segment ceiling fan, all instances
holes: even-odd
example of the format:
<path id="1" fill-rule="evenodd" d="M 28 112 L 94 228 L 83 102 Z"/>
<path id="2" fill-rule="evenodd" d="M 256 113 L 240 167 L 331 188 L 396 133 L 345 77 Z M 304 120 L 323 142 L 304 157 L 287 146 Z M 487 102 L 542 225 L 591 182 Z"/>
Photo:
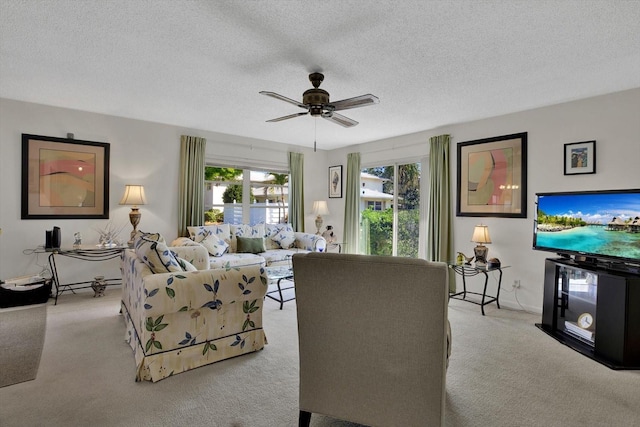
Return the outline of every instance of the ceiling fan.
<path id="1" fill-rule="evenodd" d="M 258 93 L 281 100 L 297 106 L 307 111 L 293 114 L 269 120 L 266 122 L 277 122 L 309 114 L 316 117 L 318 116 L 344 127 L 351 127 L 357 125 L 359 122 L 335 112 L 338 111 L 366 106 L 379 103 L 379 99 L 375 96 L 371 94 L 362 95 L 333 102 L 330 102 L 330 97 L 328 91 L 318 88 L 324 79 L 324 74 L 315 72 L 308 76 L 314 88 L 306 90 L 303 94 L 302 103 L 274 92 L 264 91 Z"/>

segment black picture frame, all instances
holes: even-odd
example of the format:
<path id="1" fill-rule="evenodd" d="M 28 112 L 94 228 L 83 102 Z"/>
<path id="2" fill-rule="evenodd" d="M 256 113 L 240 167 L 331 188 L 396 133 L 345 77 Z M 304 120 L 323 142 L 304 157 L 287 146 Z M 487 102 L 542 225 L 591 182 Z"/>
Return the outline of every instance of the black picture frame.
<path id="1" fill-rule="evenodd" d="M 22 134 L 21 219 L 109 219 L 109 168 L 110 144 L 108 143 L 70 139 L 28 134 Z"/>
<path id="2" fill-rule="evenodd" d="M 342 165 L 337 165 L 329 167 L 328 178 L 328 185 L 329 191 L 328 198 L 342 198 L 342 189 L 343 185 L 342 172 Z"/>
<path id="3" fill-rule="evenodd" d="M 523 132 L 463 142 L 457 144 L 457 197 L 456 216 L 483 217 L 527 218 L 527 132 Z"/>
<path id="4" fill-rule="evenodd" d="M 595 139 L 590 141 L 587 141 L 564 144 L 564 175 L 591 174 L 596 174 L 596 143 Z"/>

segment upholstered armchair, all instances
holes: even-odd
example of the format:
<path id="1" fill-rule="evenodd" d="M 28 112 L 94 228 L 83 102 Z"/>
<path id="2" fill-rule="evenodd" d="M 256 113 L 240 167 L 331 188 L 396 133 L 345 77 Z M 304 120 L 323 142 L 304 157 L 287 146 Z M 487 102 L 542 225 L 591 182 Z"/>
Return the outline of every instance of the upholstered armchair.
<path id="1" fill-rule="evenodd" d="M 360 424 L 380 426 L 444 426 L 448 322 L 447 313 L 448 291 L 448 270 L 446 264 L 430 262 L 421 259 L 324 253 L 311 253 L 293 255 L 299 339 L 300 385 L 299 396 L 300 426 L 308 426 L 313 412 Z"/>

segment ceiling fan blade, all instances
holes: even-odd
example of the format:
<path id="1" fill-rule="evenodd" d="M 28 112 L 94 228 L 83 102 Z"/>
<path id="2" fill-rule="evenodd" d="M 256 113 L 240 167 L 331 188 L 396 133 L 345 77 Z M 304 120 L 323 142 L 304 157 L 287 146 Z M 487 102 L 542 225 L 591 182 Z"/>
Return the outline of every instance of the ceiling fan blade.
<path id="1" fill-rule="evenodd" d="M 300 112 L 302 113 L 297 113 L 281 117 L 265 121 L 268 122 L 277 122 L 293 118 L 301 116 L 306 115 L 309 113 L 307 112 Z"/>
<path id="2" fill-rule="evenodd" d="M 304 109 L 308 109 L 308 106 L 299 102 L 274 92 L 264 91 L 262 91 L 258 93 L 268 96 L 284 101 L 297 106 Z"/>
<path id="3" fill-rule="evenodd" d="M 335 111 L 348 109 L 361 107 L 365 106 L 379 103 L 379 98 L 371 94 L 363 95 L 347 99 L 331 102 L 330 104 Z"/>
<path id="4" fill-rule="evenodd" d="M 322 113 L 322 118 L 345 127 L 350 127 L 355 126 L 359 123 L 352 119 L 337 113 Z"/>

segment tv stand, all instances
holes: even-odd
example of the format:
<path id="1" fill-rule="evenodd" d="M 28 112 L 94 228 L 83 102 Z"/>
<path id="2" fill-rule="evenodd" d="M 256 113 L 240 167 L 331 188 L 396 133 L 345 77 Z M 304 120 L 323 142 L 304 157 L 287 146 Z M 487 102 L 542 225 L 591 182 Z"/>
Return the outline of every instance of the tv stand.
<path id="1" fill-rule="evenodd" d="M 535 325 L 554 338 L 584 355 L 613 369 L 640 369 L 640 289 L 640 275 L 629 271 L 619 271 L 602 268 L 596 264 L 584 264 L 572 259 L 559 258 L 545 260 L 545 273 L 542 322 Z"/>

